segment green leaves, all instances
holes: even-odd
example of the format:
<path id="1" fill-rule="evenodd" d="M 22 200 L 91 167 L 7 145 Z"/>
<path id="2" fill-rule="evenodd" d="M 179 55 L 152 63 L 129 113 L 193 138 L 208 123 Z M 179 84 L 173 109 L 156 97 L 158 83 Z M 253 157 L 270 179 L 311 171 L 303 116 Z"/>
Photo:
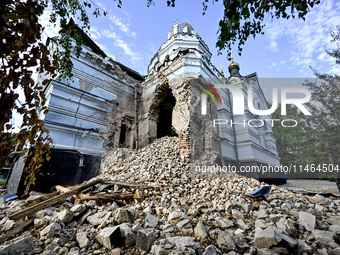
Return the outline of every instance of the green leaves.
<path id="1" fill-rule="evenodd" d="M 272 116 L 273 119 L 287 119 L 287 118 L 296 120 L 299 124 L 295 127 L 289 128 L 278 125 L 274 126 L 273 130 L 274 134 L 277 139 L 277 145 L 278 153 L 281 158 L 281 165 L 297 165 L 322 164 L 327 162 L 323 162 L 324 158 L 326 154 L 322 153 L 324 145 L 315 135 L 313 128 L 309 124 L 311 120 L 311 116 L 306 116 L 301 112 L 295 106 L 287 105 L 287 116 L 280 116 L 280 108 L 273 113 Z"/>
<path id="2" fill-rule="evenodd" d="M 175 7 L 175 0 L 167 0 L 167 6 L 169 7 L 170 6 L 171 7 Z"/>
<path id="3" fill-rule="evenodd" d="M 0 34 L 1 38 L 0 45 L 1 50 L 0 89 L 0 106 L 2 110 L 0 114 L 0 156 L 7 159 L 17 142 L 21 147 L 26 143 L 36 148 L 31 156 L 27 170 L 29 174 L 25 180 L 27 191 L 34 182 L 36 173 L 39 171 L 44 155 L 48 158 L 50 146 L 53 142 L 48 136 L 43 121 L 39 119 L 39 114 L 36 109 L 40 108 L 43 113 L 47 113 L 46 100 L 43 90 L 49 81 L 45 80 L 41 84 L 37 84 L 32 78 L 32 70 L 36 69 L 51 79 L 55 78 L 57 73 L 67 80 L 72 78 L 72 70 L 71 51 L 75 50 L 79 57 L 82 43 L 81 37 L 74 36 L 77 45 L 73 48 L 68 32 L 72 34 L 73 28 L 67 31 L 63 31 L 58 42 L 60 47 L 57 51 L 50 53 L 46 46 L 40 41 L 43 29 L 38 21 L 48 3 L 52 4 L 50 21 L 55 24 L 59 19 L 62 26 L 67 24 L 71 16 L 76 17 L 82 29 L 87 32 L 90 27 L 86 9 L 94 8 L 92 1 L 82 0 L 28 0 L 24 1 L 8 0 L 3 0 L 0 6 L 0 23 L 1 27 Z M 21 115 L 23 120 L 17 139 L 10 140 L 11 122 L 13 111 Z M 106 14 L 105 11 L 96 6 L 94 10 L 95 15 Z M 19 101 L 19 91 L 23 91 L 24 99 Z M 0 163 L 0 168 L 6 163 L 3 159 Z M 121 5 L 121 1 L 119 0 L 117 5 Z"/>
<path id="4" fill-rule="evenodd" d="M 277 1 L 255 0 L 223 0 L 224 10 L 224 18 L 219 22 L 220 27 L 219 31 L 218 40 L 216 45 L 220 52 L 225 49 L 231 50 L 232 45 L 237 44 L 239 51 L 239 55 L 241 55 L 242 47 L 250 36 L 254 38 L 259 34 L 263 34 L 263 29 L 265 25 L 265 17 L 278 18 L 276 19 L 283 18 L 288 19 L 295 16 L 297 13 L 299 18 L 304 19 L 306 15 L 312 7 L 320 2 L 316 0 L 297 0 Z M 204 9 L 204 13 L 207 9 L 207 5 L 203 1 Z"/>
<path id="5" fill-rule="evenodd" d="M 340 85 L 340 76 L 336 75 L 322 74 L 313 69 L 315 75 L 318 79 L 314 82 L 310 82 L 306 81 L 303 85 L 307 87 L 312 94 L 312 102 L 309 106 L 312 116 L 305 116 L 294 107 L 288 106 L 287 117 L 294 119 L 299 121 L 299 125 L 294 128 L 286 128 L 279 126 L 273 128 L 274 134 L 277 138 L 277 143 L 278 151 L 282 164 L 301 164 L 305 166 L 312 164 L 333 164 L 330 160 L 329 154 L 325 146 L 326 140 L 330 142 L 331 152 L 337 160 L 340 153 L 339 141 L 340 141 Z M 339 43 L 337 49 L 326 51 L 327 53 L 335 58 L 336 63 L 340 64 Z M 340 42 L 340 27 L 337 27 L 337 31 L 330 34 L 335 42 Z M 274 112 L 272 118 L 282 118 L 278 112 Z"/>
<path id="6" fill-rule="evenodd" d="M 0 8 L 0 24 L 3 29 L 0 32 L 2 40 L 0 42 L 2 65 L 0 71 L 0 106 L 2 110 L 0 113 L 0 156 L 10 159 L 7 157 L 17 144 L 21 147 L 26 143 L 41 148 L 41 152 L 48 153 L 51 140 L 44 134 L 43 121 L 39 119 L 36 107 L 41 103 L 43 107 L 45 103 L 45 97 L 43 96 L 43 87 L 37 84 L 32 78 L 32 69 L 37 68 L 41 71 L 48 71 L 52 78 L 55 73 L 55 63 L 50 61 L 46 47 L 43 43 L 38 43 L 41 37 L 42 28 L 38 21 L 38 17 L 42 15 L 44 8 L 46 7 L 45 2 L 37 0 L 18 1 L 8 0 L 4 0 Z M 24 118 L 18 135 L 9 141 L 8 139 L 12 126 L 10 122 L 14 110 Z M 38 170 L 38 166 L 35 162 L 41 161 L 40 153 L 32 155 L 32 163 L 28 171 L 30 171 L 30 176 L 34 176 Z M 18 101 L 19 97 L 19 91 L 24 91 L 24 101 Z M 27 179 L 27 189 L 32 182 L 32 178 Z M 0 167 L 7 163 L 1 160 Z"/>

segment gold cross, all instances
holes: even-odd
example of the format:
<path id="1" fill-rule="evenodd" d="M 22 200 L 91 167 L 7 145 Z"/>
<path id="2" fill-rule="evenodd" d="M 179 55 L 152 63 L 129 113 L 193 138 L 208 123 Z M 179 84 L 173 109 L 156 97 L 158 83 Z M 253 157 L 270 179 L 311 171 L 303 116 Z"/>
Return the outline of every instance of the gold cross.
<path id="1" fill-rule="evenodd" d="M 175 22 L 177 26 L 178 17 L 175 21 Z"/>
<path id="2" fill-rule="evenodd" d="M 234 62 L 233 53 L 232 55 L 233 51 L 231 49 L 231 59 L 233 64 Z"/>
<path id="3" fill-rule="evenodd" d="M 220 64 L 221 70 L 221 72 L 219 72 L 223 75 L 221 76 L 224 76 L 223 65 L 223 63 Z"/>

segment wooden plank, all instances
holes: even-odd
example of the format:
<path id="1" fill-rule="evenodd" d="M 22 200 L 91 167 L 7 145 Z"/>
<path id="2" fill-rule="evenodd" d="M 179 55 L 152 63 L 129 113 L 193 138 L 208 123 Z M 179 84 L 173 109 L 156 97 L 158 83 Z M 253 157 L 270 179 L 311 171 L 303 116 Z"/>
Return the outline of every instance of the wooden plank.
<path id="1" fill-rule="evenodd" d="M 84 184 L 68 192 L 64 193 L 35 205 L 20 211 L 9 216 L 10 220 L 17 220 L 24 217 L 39 211 L 55 204 L 62 202 L 71 196 L 77 194 L 82 191 L 99 183 L 103 181 L 100 179 L 98 179 L 93 181 L 86 184 Z"/>
<path id="2" fill-rule="evenodd" d="M 4 242 L 13 236 L 19 233 L 20 232 L 34 221 L 32 220 L 34 219 L 30 219 L 20 224 L 16 227 L 10 231 L 6 234 L 0 237 L 0 244 Z"/>
<path id="3" fill-rule="evenodd" d="M 118 194 L 102 194 L 104 193 L 91 195 L 89 194 L 83 194 L 81 193 L 77 195 L 77 198 L 81 200 L 81 201 L 90 200 L 114 201 L 119 200 L 129 200 L 134 198 L 134 193 Z"/>
<path id="4" fill-rule="evenodd" d="M 70 191 L 74 189 L 73 187 L 73 189 L 68 187 L 65 187 L 58 185 L 54 187 L 56 188 L 56 190 L 61 193 L 65 193 Z"/>
<path id="5" fill-rule="evenodd" d="M 29 200 L 26 201 L 26 207 L 29 207 L 39 203 L 47 200 L 48 199 L 56 196 L 60 194 L 58 193 L 60 192 L 56 191 L 52 193 L 45 194 L 35 199 Z"/>
<path id="6" fill-rule="evenodd" d="M 132 183 L 120 181 L 114 181 L 106 180 L 102 182 L 105 184 L 115 184 L 119 186 L 128 187 L 132 187 L 139 188 L 137 187 L 152 188 L 157 188 L 157 186 L 147 186 L 143 184 Z"/>

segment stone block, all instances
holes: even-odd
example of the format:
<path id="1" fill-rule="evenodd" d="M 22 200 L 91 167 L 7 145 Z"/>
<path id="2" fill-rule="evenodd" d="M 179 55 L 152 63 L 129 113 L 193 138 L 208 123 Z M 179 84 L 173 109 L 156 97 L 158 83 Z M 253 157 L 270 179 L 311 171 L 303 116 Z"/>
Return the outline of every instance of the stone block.
<path id="1" fill-rule="evenodd" d="M 140 230 L 137 232 L 136 247 L 147 252 L 150 250 L 152 245 L 156 239 L 157 233 L 154 229 L 143 229 L 145 230 Z"/>

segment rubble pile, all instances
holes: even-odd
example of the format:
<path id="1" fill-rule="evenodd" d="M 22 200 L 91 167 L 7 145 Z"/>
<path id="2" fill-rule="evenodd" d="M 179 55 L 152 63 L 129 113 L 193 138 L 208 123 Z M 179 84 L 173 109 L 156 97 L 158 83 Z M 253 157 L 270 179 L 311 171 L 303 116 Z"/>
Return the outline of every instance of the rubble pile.
<path id="1" fill-rule="evenodd" d="M 158 184 L 162 183 L 167 186 L 169 181 L 179 182 L 179 177 L 189 181 L 190 171 L 188 159 L 179 156 L 179 141 L 178 137 L 164 137 L 159 139 L 158 139 L 150 145 L 141 149 L 137 152 L 133 150 L 122 148 L 106 152 L 102 166 L 103 176 L 106 176 L 111 179 L 137 182 L 142 181 Z"/>
<path id="2" fill-rule="evenodd" d="M 33 223 L 27 227 L 27 231 L 0 245 L 0 254 L 42 254 L 46 255 L 107 254 L 136 254 L 175 255 L 200 254 L 204 255 L 225 254 L 340 254 L 340 201 L 337 197 L 310 196 L 296 194 L 273 185 L 267 200 L 244 195 L 267 185 L 256 180 L 238 176 L 214 178 L 196 178 L 190 175 L 188 159 L 179 157 L 179 141 L 177 137 L 166 137 L 157 140 L 152 144 L 138 151 L 123 149 L 117 149 L 106 154 L 103 164 L 104 173 L 97 177 L 104 180 L 102 184 L 98 184 L 92 188 L 93 199 L 87 195 L 72 197 L 63 202 L 38 211 L 23 220 L 33 219 Z M 8 203 L 0 208 L 0 233 L 1 237 L 21 225 L 20 220 L 10 220 L 11 215 L 25 208 L 25 201 L 19 200 Z M 130 200 L 115 200 L 118 194 L 129 194 L 134 193 Z M 36 199 L 32 196 L 28 199 Z"/>

